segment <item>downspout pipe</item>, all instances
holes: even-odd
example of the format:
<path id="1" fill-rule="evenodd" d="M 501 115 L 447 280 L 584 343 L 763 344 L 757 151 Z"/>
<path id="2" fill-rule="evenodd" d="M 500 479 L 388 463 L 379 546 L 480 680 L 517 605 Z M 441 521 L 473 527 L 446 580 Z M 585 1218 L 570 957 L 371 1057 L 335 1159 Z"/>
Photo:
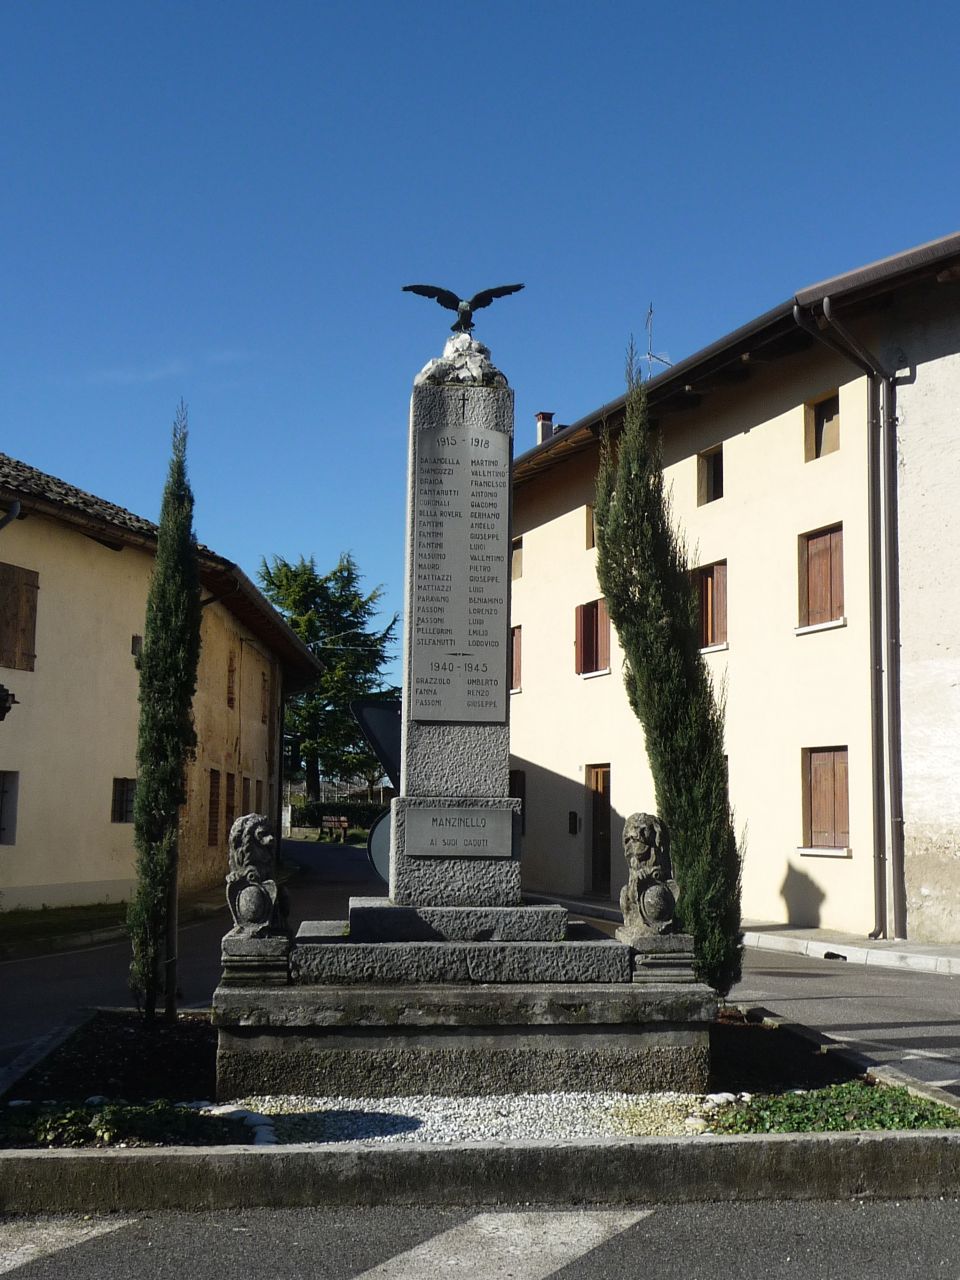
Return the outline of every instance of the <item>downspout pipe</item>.
<path id="1" fill-rule="evenodd" d="M 14 500 L 6 514 L 0 518 L 0 531 L 19 517 L 21 508 L 21 504 L 19 500 Z"/>
<path id="2" fill-rule="evenodd" d="M 829 295 L 821 300 L 826 329 L 822 329 L 798 304 L 793 307 L 795 323 L 862 370 L 868 377 L 868 498 L 871 701 L 871 753 L 873 789 L 875 927 L 868 936 L 878 938 L 887 936 L 886 807 L 885 791 L 883 629 L 882 593 L 885 580 L 889 602 L 891 582 L 896 593 L 896 526 L 890 527 L 890 488 L 896 484 L 895 437 L 893 441 L 894 468 L 890 477 L 890 438 L 894 431 L 893 379 L 882 365 L 834 316 Z M 894 930 L 896 937 L 905 937 L 905 901 L 903 867 L 902 785 L 900 781 L 899 718 L 899 693 L 888 660 L 887 685 L 890 719 L 891 865 L 894 899 Z M 898 632 L 888 630 L 888 659 L 891 647 L 898 647 Z M 881 511 L 881 481 L 886 489 L 884 508 L 887 518 L 884 528 Z M 880 437 L 881 423 L 885 448 L 881 467 Z M 888 628 L 892 625 L 888 608 Z"/>

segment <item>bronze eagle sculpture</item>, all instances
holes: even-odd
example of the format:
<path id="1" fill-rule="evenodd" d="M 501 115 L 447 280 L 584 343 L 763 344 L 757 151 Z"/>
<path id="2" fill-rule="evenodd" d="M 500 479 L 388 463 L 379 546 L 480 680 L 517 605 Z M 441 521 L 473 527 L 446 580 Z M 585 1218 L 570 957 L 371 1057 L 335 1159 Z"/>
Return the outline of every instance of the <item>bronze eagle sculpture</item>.
<path id="1" fill-rule="evenodd" d="M 470 334 L 474 328 L 473 319 L 474 311 L 489 306 L 494 299 L 512 294 L 524 288 L 523 284 L 502 285 L 481 291 L 468 300 L 459 298 L 455 293 L 440 287 L 422 284 L 406 285 L 403 290 L 436 300 L 441 307 L 457 312 L 457 322 L 451 326 L 451 331 Z"/>

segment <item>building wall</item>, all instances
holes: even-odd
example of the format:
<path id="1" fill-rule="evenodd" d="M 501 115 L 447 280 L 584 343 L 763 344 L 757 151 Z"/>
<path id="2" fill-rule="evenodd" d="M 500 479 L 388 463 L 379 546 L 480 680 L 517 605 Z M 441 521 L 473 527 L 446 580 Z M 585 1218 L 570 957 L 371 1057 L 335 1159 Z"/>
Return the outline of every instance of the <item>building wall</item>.
<path id="1" fill-rule="evenodd" d="M 960 941 L 960 650 L 957 603 L 960 598 L 960 435 L 957 422 L 960 394 L 960 315 L 953 286 L 933 301 L 906 300 L 899 310 L 896 341 L 883 354 L 902 373 L 897 391 L 901 626 L 901 707 L 903 724 L 904 828 L 908 936 L 919 941 Z"/>
<path id="2" fill-rule="evenodd" d="M 865 932 L 874 924 L 872 890 L 874 843 L 870 758 L 870 678 L 867 558 L 866 381 L 824 349 L 760 368 L 745 384 L 709 395 L 701 408 L 666 418 L 665 467 L 676 519 L 686 535 L 692 567 L 727 559 L 728 646 L 705 657 L 718 686 L 727 690 L 727 740 L 732 800 L 745 851 L 744 916 Z M 613 816 L 611 897 L 626 879 L 619 841 L 626 815 L 655 805 L 640 729 L 627 704 L 621 680 L 622 655 L 613 639 L 609 676 L 577 677 L 573 662 L 574 608 L 598 596 L 594 550 L 586 550 L 584 505 L 592 500 L 596 452 L 581 455 L 516 489 L 514 533 L 523 537 L 523 575 L 513 586 L 513 623 L 522 626 L 522 689 L 511 701 L 513 767 L 527 771 L 527 809 L 524 859 L 527 887 L 578 894 L 588 887 L 589 808 L 584 784 L 586 765 L 610 763 Z M 804 748 L 846 746 L 849 752 L 850 846 L 846 856 L 818 856 L 800 851 L 803 844 L 801 754 Z M 845 625 L 798 635 L 798 536 L 842 521 L 844 533 Z M 804 404 L 840 388 L 840 450 L 810 462 L 804 461 Z M 720 443 L 724 452 L 724 493 L 721 499 L 698 507 L 697 454 Z M 578 813 L 578 835 L 568 835 L 571 809 Z"/>
<path id="3" fill-rule="evenodd" d="M 132 548 L 114 552 L 57 521 L 31 515 L 0 531 L 0 560 L 39 572 L 35 671 L 0 668 L 0 679 L 19 700 L 0 727 L 0 770 L 19 774 L 15 844 L 0 844 L 0 909 L 127 899 L 134 879 L 133 823 L 111 821 L 113 778 L 135 778 L 139 678 L 131 648 L 131 636 L 142 633 L 153 556 Z M 199 685 L 194 710 L 199 742 L 197 759 L 188 772 L 189 797 L 181 837 L 181 888 L 186 891 L 217 883 L 226 872 L 226 841 L 222 821 L 219 847 L 207 845 L 207 768 L 210 761 L 237 774 L 237 809 L 240 813 L 240 777 L 260 778 L 270 805 L 276 801 L 276 731 L 279 697 L 279 672 L 260 644 L 220 603 L 204 609 Z M 227 660 L 232 649 L 238 660 L 236 708 L 226 707 Z M 266 669 L 269 681 L 268 724 L 261 722 L 260 673 Z"/>

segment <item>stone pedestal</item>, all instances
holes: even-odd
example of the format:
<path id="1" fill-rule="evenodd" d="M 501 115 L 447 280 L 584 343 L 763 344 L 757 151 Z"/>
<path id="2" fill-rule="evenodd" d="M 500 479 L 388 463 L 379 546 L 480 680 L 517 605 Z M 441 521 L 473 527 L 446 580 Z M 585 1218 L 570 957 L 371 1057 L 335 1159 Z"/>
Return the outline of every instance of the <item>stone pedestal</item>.
<path id="1" fill-rule="evenodd" d="M 392 805 L 390 899 L 352 899 L 347 922 L 306 922 L 289 952 L 286 990 L 268 989 L 276 979 L 275 956 L 242 970 L 225 948 L 225 980 L 214 996 L 214 1021 L 219 1027 L 218 1098 L 268 1092 L 389 1094 L 427 1092 L 454 1094 L 598 1089 L 705 1089 L 709 1065 L 708 1027 L 717 1007 L 712 991 L 692 981 L 691 939 L 673 936 L 615 940 L 572 936 L 563 907 L 521 906 L 519 800 L 509 798 L 510 531 L 513 395 L 483 346 L 460 333 L 417 379 L 411 404 L 401 771 L 401 793 Z"/>

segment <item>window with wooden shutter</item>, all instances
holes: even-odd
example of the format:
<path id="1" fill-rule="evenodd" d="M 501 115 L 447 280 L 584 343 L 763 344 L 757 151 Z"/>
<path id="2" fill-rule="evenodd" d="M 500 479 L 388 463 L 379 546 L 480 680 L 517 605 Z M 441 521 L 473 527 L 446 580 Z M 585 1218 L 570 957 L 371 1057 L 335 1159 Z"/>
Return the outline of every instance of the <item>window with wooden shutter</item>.
<path id="1" fill-rule="evenodd" d="M 727 643 L 727 561 L 722 561 L 694 570 L 694 576 L 699 598 L 700 624 L 700 645 L 704 648 Z"/>
<path id="2" fill-rule="evenodd" d="M 250 812 L 251 786 L 251 781 L 249 777 L 244 776 L 242 779 L 241 790 L 241 809 L 244 816 Z"/>
<path id="3" fill-rule="evenodd" d="M 806 847 L 843 849 L 849 845 L 848 753 L 847 747 L 806 748 L 803 753 L 804 819 L 803 841 Z"/>
<path id="4" fill-rule="evenodd" d="M 34 671 L 36 658 L 35 643 L 39 575 L 36 571 L 0 562 L 0 667 L 29 671 Z"/>
<path id="5" fill-rule="evenodd" d="M 257 778 L 255 785 L 255 805 L 257 814 L 263 812 L 263 781 Z"/>
<path id="6" fill-rule="evenodd" d="M 844 611 L 843 559 L 843 541 L 842 524 L 831 528 L 802 535 L 799 540 L 799 626 L 813 626 L 842 619 Z"/>
<path id="7" fill-rule="evenodd" d="M 511 691 L 520 691 L 522 670 L 521 663 L 521 626 L 511 628 L 511 654 L 510 687 Z"/>
<path id="8" fill-rule="evenodd" d="M 610 623 L 605 599 L 602 598 L 577 607 L 575 614 L 575 670 L 577 674 L 588 674 L 608 671 L 610 662 Z"/>
<path id="9" fill-rule="evenodd" d="M 208 821 L 208 846 L 217 846 L 219 842 L 220 820 L 220 771 L 211 768 L 209 772 Z"/>

